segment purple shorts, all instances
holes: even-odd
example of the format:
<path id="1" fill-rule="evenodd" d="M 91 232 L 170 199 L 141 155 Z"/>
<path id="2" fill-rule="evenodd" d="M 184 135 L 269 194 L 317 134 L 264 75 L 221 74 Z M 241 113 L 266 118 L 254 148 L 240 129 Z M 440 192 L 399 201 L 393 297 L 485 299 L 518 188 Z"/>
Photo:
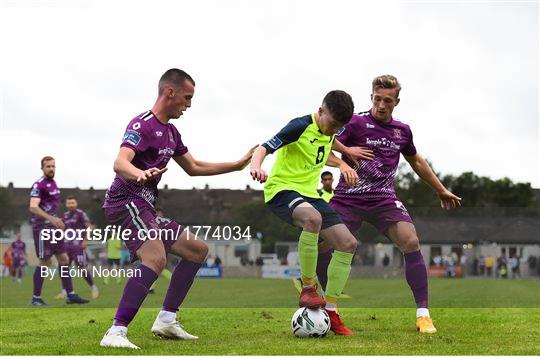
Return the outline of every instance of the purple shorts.
<path id="1" fill-rule="evenodd" d="M 105 207 L 104 212 L 109 224 L 121 227 L 121 231 L 129 229 L 132 233 L 124 235 L 124 243 L 130 252 L 132 262 L 138 260 L 137 252 L 142 245 L 147 240 L 159 240 L 163 242 L 166 253 L 169 252 L 172 246 L 184 231 L 185 227 L 168 218 L 157 216 L 154 208 L 144 201 L 133 201 L 123 206 L 115 207 Z"/>
<path id="2" fill-rule="evenodd" d="M 87 262 L 86 253 L 82 246 L 69 245 L 67 245 L 67 252 L 69 260 L 69 265 L 73 262 L 77 267 L 82 268 L 86 268 L 87 264 Z"/>
<path id="3" fill-rule="evenodd" d="M 336 211 L 350 231 L 353 232 L 357 231 L 365 221 L 373 225 L 382 235 L 387 235 L 387 231 L 390 225 L 397 222 L 405 222 L 414 223 L 403 203 L 398 200 L 388 199 L 384 199 L 376 201 L 353 200 L 349 199 L 346 200 L 333 197 L 330 202 L 330 207 Z"/>
<path id="4" fill-rule="evenodd" d="M 62 254 L 66 252 L 65 244 L 63 240 L 55 241 L 54 243 L 50 240 L 42 240 L 40 234 L 43 229 L 55 229 L 55 227 L 42 227 L 44 228 L 33 229 L 33 236 L 35 247 L 36 254 L 39 259 L 47 259 L 54 255 L 58 255 Z"/>
<path id="5" fill-rule="evenodd" d="M 26 264 L 26 260 L 24 255 L 22 254 L 12 254 L 12 266 L 14 269 L 19 268 L 24 268 Z"/>

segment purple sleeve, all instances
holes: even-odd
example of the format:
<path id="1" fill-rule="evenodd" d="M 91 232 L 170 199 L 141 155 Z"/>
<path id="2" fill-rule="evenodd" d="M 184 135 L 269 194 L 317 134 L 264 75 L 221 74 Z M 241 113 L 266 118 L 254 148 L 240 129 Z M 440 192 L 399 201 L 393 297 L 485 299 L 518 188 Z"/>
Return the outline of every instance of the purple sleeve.
<path id="1" fill-rule="evenodd" d="M 171 125 L 171 128 L 176 139 L 176 146 L 175 151 L 173 156 L 181 156 L 187 153 L 188 152 L 188 148 L 186 147 L 182 141 L 181 136 L 181 135 L 178 131 L 174 125 Z"/>
<path id="2" fill-rule="evenodd" d="M 352 131 L 351 123 L 348 123 L 342 128 L 340 130 L 336 135 L 336 139 L 342 143 L 342 144 L 347 146 L 348 140 L 350 138 Z"/>
<path id="3" fill-rule="evenodd" d="M 347 124 L 337 133 L 336 137 L 343 145 L 348 146 L 354 146 L 359 145 L 353 141 L 356 137 L 355 133 L 358 133 L 360 128 L 362 117 L 355 114 Z"/>
<path id="4" fill-rule="evenodd" d="M 81 211 L 81 219 L 84 224 L 89 223 L 90 223 L 90 220 L 87 214 L 83 211 Z"/>
<path id="5" fill-rule="evenodd" d="M 417 151 L 414 144 L 413 140 L 413 136 L 412 132 L 408 126 L 407 128 L 407 135 L 409 140 L 408 141 L 403 147 L 401 151 L 402 154 L 406 156 L 412 156 L 416 155 Z"/>
<path id="6" fill-rule="evenodd" d="M 148 131 L 151 129 L 149 124 L 143 120 L 136 118 L 131 121 L 128 125 L 124 134 L 122 141 L 121 147 L 127 147 L 133 150 L 137 155 L 144 151 L 148 148 L 150 141 Z"/>
<path id="7" fill-rule="evenodd" d="M 30 197 L 34 197 L 41 198 L 41 188 L 38 182 L 37 182 L 33 184 L 32 187 L 30 195 Z"/>

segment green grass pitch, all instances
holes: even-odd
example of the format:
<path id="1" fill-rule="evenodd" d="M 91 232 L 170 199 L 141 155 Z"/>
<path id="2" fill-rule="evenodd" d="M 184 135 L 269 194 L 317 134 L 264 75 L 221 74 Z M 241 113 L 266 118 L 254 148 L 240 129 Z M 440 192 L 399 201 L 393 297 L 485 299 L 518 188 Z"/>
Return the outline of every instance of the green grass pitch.
<path id="1" fill-rule="evenodd" d="M 107 354 L 130 355 L 227 355 L 231 354 L 280 355 L 486 355 L 540 355 L 540 280 L 465 279 L 461 280 L 430 279 L 431 314 L 439 331 L 435 336 L 421 336 L 414 330 L 415 310 L 410 290 L 403 279 L 351 279 L 345 291 L 354 298 L 343 300 L 341 312 L 346 323 L 356 334 L 350 337 L 330 335 L 325 339 L 295 339 L 290 330 L 290 319 L 296 308 L 297 296 L 289 280 L 241 279 L 197 280 L 179 315 L 186 330 L 201 337 L 196 341 L 180 341 L 162 340 L 152 335 L 149 330 L 160 306 L 167 284 L 163 279 L 159 279 L 155 295 L 149 295 L 143 307 L 129 328 L 129 339 L 143 349 L 138 351 L 99 348 L 99 341 L 111 323 L 123 285 L 112 282 L 107 287 L 98 281 L 101 292 L 100 298 L 83 307 L 64 305 L 63 301 L 52 299 L 61 286 L 58 280 L 46 281 L 42 295 L 52 307 L 46 308 L 29 307 L 31 292 L 31 277 L 27 276 L 22 284 L 16 284 L 5 278 L 0 279 L 0 354 L 5 355 L 15 354 L 48 355 L 100 355 Z M 90 295 L 83 280 L 75 279 L 76 290 L 83 296 Z"/>

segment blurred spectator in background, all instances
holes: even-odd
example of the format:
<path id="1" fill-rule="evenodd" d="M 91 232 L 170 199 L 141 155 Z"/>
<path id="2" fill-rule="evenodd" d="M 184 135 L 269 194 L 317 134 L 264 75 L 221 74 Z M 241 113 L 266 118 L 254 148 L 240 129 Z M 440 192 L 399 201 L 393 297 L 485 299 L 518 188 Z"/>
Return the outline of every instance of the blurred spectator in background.
<path id="1" fill-rule="evenodd" d="M 484 276 L 485 274 L 485 257 L 481 255 L 479 259 L 479 264 L 478 262 L 479 270 L 479 274 L 480 276 Z"/>
<path id="2" fill-rule="evenodd" d="M 4 252 L 3 259 L 3 267 L 2 276 L 12 276 L 12 249 L 10 245 Z"/>
<path id="3" fill-rule="evenodd" d="M 214 257 L 210 254 L 209 254 L 206 260 L 206 265 L 207 267 L 211 267 L 214 266 L 215 261 Z"/>
<path id="4" fill-rule="evenodd" d="M 215 266 L 217 267 L 222 265 L 222 262 L 220 258 L 218 257 L 220 256 L 216 256 L 214 263 L 214 267 Z"/>
<path id="5" fill-rule="evenodd" d="M 451 257 L 453 256 L 445 256 L 443 257 L 443 261 L 444 267 L 445 265 L 447 269 L 447 273 L 448 277 L 454 277 L 456 276 L 455 267 L 455 263 L 453 258 Z"/>
<path id="6" fill-rule="evenodd" d="M 467 271 L 467 258 L 465 254 L 462 254 L 460 258 L 459 259 L 459 264 L 461 267 L 461 276 L 464 277 L 468 274 L 465 273 L 469 273 Z"/>
<path id="7" fill-rule="evenodd" d="M 513 255 L 510 259 L 509 262 L 509 266 L 512 272 L 512 277 L 515 278 L 519 278 L 521 277 L 520 272 L 520 259 L 517 255 Z"/>
<path id="8" fill-rule="evenodd" d="M 507 261 L 505 256 L 499 256 L 496 261 L 496 275 L 500 277 L 505 278 L 508 276 L 508 268 Z"/>
<path id="9" fill-rule="evenodd" d="M 485 265 L 486 271 L 488 277 L 492 277 L 493 275 L 493 268 L 495 264 L 495 259 L 494 257 L 490 255 L 491 256 L 486 257 L 485 261 Z"/>
<path id="10" fill-rule="evenodd" d="M 504 257 L 499 257 L 497 260 L 497 272 L 499 277 L 503 278 L 507 278 L 508 276 L 508 270 L 506 260 Z"/>
<path id="11" fill-rule="evenodd" d="M 530 273 L 533 275 L 536 273 L 536 275 L 540 275 L 540 271 L 536 271 L 537 270 L 537 267 L 540 267 L 539 263 L 538 265 L 538 260 L 536 256 L 530 255 L 527 261 Z"/>
<path id="12" fill-rule="evenodd" d="M 479 261 L 478 257 L 475 256 L 473 260 L 473 270 L 472 274 L 475 276 L 477 276 L 479 273 Z"/>
<path id="13" fill-rule="evenodd" d="M 390 261 L 390 259 L 386 252 L 385 254 L 382 261 L 384 267 L 387 267 L 389 265 Z"/>

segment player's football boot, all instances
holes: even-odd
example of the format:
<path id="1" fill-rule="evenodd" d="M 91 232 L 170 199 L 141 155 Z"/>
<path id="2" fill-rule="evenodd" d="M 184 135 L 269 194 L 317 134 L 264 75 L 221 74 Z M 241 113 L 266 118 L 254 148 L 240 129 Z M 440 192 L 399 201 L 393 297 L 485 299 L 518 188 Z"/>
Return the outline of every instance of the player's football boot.
<path id="1" fill-rule="evenodd" d="M 72 294 L 68 294 L 66 302 L 66 304 L 84 304 L 89 302 L 89 300 L 82 298 L 76 294 L 74 293 L 70 293 Z"/>
<path id="2" fill-rule="evenodd" d="M 31 305 L 32 304 L 34 306 L 48 306 L 48 304 L 40 297 L 32 297 Z"/>
<path id="3" fill-rule="evenodd" d="M 339 315 L 337 311 L 325 309 L 325 310 L 328 314 L 330 318 L 330 324 L 331 322 L 330 328 L 335 334 L 340 335 L 353 335 L 353 332 L 345 326 Z"/>
<path id="4" fill-rule="evenodd" d="M 99 290 L 97 286 L 95 285 L 94 284 L 91 288 L 91 295 L 92 299 L 97 299 L 99 296 Z"/>
<path id="5" fill-rule="evenodd" d="M 427 316 L 422 316 L 417 318 L 416 323 L 416 329 L 421 333 L 429 334 L 433 334 L 437 332 L 437 330 L 434 325 L 431 318 Z"/>
<path id="6" fill-rule="evenodd" d="M 326 305 L 326 301 L 322 297 L 318 295 L 317 290 L 317 285 L 312 285 L 314 286 L 303 287 L 301 293 L 300 292 L 299 305 L 301 307 L 306 307 L 312 309 L 322 308 Z"/>
<path id="7" fill-rule="evenodd" d="M 140 349 L 139 347 L 129 341 L 126 334 L 126 330 L 122 330 L 110 331 L 113 329 L 109 329 L 101 340 L 100 345 L 102 347 L 126 348 L 136 349 Z"/>
<path id="8" fill-rule="evenodd" d="M 150 331 L 155 335 L 163 338 L 174 339 L 193 340 L 198 339 L 198 337 L 190 334 L 185 331 L 179 323 L 175 320 L 169 323 L 164 322 L 158 317 L 157 317 Z"/>

